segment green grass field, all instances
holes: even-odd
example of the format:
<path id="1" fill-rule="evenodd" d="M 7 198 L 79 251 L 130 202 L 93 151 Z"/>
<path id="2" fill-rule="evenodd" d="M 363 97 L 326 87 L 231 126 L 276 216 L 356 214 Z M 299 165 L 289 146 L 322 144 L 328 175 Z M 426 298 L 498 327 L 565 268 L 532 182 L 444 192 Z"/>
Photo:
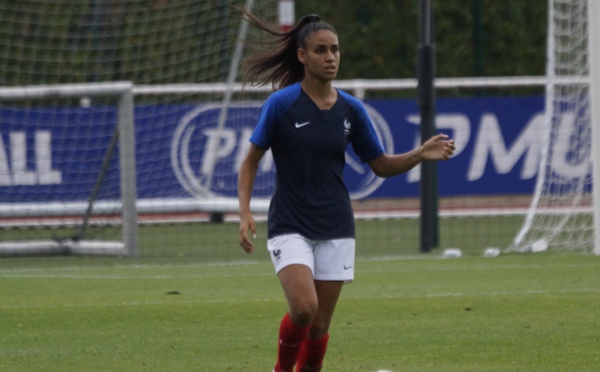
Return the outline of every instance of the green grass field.
<path id="1" fill-rule="evenodd" d="M 278 322 L 287 308 L 268 257 L 260 254 L 247 262 L 209 263 L 202 257 L 128 259 L 71 257 L 27 258 L 5 258 L 0 260 L 0 371 L 270 371 L 274 363 Z M 569 254 L 547 253 L 536 255 L 511 254 L 489 259 L 474 255 L 456 259 L 442 259 L 436 254 L 382 260 L 371 257 L 358 257 L 355 282 L 345 287 L 334 320 L 324 371 L 597 371 L 600 364 L 600 322 L 598 316 L 600 305 L 600 257 L 573 253 Z"/>
<path id="2" fill-rule="evenodd" d="M 186 223 L 147 225 L 139 225 L 139 250 L 141 258 L 189 258 L 200 259 L 204 262 L 214 262 L 261 261 L 268 260 L 265 247 L 267 231 L 265 222 L 257 225 L 257 250 L 253 256 L 245 256 L 238 244 L 238 222 L 214 223 L 205 223 Z M 477 217 L 457 217 L 440 219 L 440 250 L 449 247 L 459 247 L 467 256 L 480 256 L 485 247 L 508 247 L 524 221 L 521 216 L 479 216 Z M 394 219 L 356 220 L 357 255 L 364 258 L 385 256 L 402 257 L 419 255 L 420 240 L 419 221 L 414 219 Z M 64 239 L 77 233 L 79 227 L 67 228 L 0 229 L 0 241 L 31 239 Z M 118 239 L 120 232 L 117 228 L 89 227 L 87 239 Z"/>

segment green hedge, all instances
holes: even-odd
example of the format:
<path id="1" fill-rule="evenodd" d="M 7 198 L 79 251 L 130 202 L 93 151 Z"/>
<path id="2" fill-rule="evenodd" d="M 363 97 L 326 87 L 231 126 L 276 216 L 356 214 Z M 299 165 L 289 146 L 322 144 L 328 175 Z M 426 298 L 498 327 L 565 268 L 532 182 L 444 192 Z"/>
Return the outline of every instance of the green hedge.
<path id="1" fill-rule="evenodd" d="M 220 55 L 228 59 L 238 20 L 234 14 L 232 26 L 223 29 L 218 40 L 205 40 L 204 31 L 212 27 L 222 12 L 231 12 L 230 4 L 242 4 L 241 0 L 217 0 L 163 2 L 143 0 L 109 3 L 91 0 L 30 0 L 26 1 L 6 0 L 0 4 L 0 85 L 52 84 L 90 81 L 131 80 L 139 84 L 179 83 L 221 81 L 225 79 L 228 63 L 217 62 L 201 67 L 199 63 L 210 62 L 208 51 L 221 48 Z M 434 41 L 436 48 L 437 76 L 442 77 L 544 75 L 547 6 L 545 0 L 534 1 L 512 0 L 433 0 Z M 368 79 L 408 78 L 416 76 L 416 52 L 419 41 L 420 4 L 418 0 L 296 0 L 296 19 L 307 13 L 316 13 L 336 27 L 339 33 L 343 59 L 339 79 L 363 78 Z M 93 4 L 103 4 L 104 18 L 95 18 Z M 278 0 L 262 0 L 262 4 L 270 2 L 273 10 Z"/>
<path id="2" fill-rule="evenodd" d="M 533 1 L 511 0 L 432 0 L 434 41 L 436 52 L 437 77 L 544 75 L 545 70 L 546 46 L 547 4 L 544 0 Z M 317 13 L 326 21 L 332 23 L 339 33 L 343 62 L 340 78 L 407 78 L 416 76 L 416 52 L 420 37 L 420 0 L 377 0 L 343 1 L 302 0 L 295 2 L 297 18 L 309 13 Z"/>

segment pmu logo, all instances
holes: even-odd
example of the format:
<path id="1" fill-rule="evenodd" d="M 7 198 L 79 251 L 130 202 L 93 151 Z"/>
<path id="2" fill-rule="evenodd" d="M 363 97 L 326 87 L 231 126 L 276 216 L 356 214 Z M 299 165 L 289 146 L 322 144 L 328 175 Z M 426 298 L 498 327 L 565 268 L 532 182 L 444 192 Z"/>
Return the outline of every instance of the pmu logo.
<path id="1" fill-rule="evenodd" d="M 177 179 L 186 191 L 192 195 L 203 198 L 219 196 L 230 197 L 237 197 L 237 173 L 250 145 L 249 140 L 259 115 L 262 102 L 233 102 L 226 108 L 217 103 L 199 105 L 182 117 L 174 133 L 171 146 L 171 164 Z M 274 168 L 272 158 L 269 151 L 261 162 L 255 181 L 257 196 L 269 196 L 273 193 L 274 181 Z"/>
<path id="2" fill-rule="evenodd" d="M 220 104 L 206 104 L 196 107 L 181 118 L 173 135 L 171 147 L 171 164 L 178 181 L 189 194 L 202 198 L 215 197 L 237 197 L 237 173 L 250 145 L 249 141 L 259 116 L 263 102 L 246 101 L 231 103 L 225 112 Z M 347 165 L 344 175 L 352 198 L 363 198 L 375 191 L 384 180 L 376 177 L 367 164 L 362 163 L 349 146 L 346 156 Z M 255 180 L 254 197 L 270 197 L 274 190 L 275 167 L 270 150 L 261 161 Z M 387 123 L 380 114 L 369 106 L 365 107 L 374 124 L 376 132 L 386 151 L 392 153 L 394 149 L 392 136 Z"/>

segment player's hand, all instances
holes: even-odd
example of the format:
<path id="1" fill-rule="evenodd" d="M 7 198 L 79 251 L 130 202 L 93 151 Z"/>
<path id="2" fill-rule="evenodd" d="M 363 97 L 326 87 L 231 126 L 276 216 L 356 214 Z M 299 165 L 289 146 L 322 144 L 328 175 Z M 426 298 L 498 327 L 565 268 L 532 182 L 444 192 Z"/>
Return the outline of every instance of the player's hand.
<path id="1" fill-rule="evenodd" d="M 455 146 L 454 141 L 444 134 L 439 134 L 426 141 L 422 146 L 422 158 L 425 160 L 448 160 L 453 154 L 455 150 Z"/>
<path id="2" fill-rule="evenodd" d="M 248 254 L 252 253 L 254 249 L 254 245 L 249 236 L 248 235 L 249 231 L 252 235 L 252 238 L 256 239 L 256 224 L 254 219 L 251 213 L 240 214 L 240 227 L 239 229 L 240 245 L 244 250 Z"/>

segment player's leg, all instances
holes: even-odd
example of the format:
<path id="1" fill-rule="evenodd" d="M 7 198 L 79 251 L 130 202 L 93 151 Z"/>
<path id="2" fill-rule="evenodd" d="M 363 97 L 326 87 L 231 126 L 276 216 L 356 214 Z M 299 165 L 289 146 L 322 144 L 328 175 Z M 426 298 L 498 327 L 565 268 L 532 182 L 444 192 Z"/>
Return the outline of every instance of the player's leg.
<path id="1" fill-rule="evenodd" d="M 319 307 L 319 301 L 312 272 L 309 267 L 301 264 L 295 264 L 286 267 L 279 272 L 278 276 L 288 304 L 288 313 L 290 318 L 294 324 L 302 328 L 307 327 L 311 325 Z"/>
<path id="2" fill-rule="evenodd" d="M 312 272 L 309 267 L 299 264 L 295 264 L 283 268 L 278 274 L 280 281 L 288 303 L 288 310 L 281 322 L 279 333 L 278 358 L 275 368 L 275 372 L 284 371 L 291 371 L 296 363 L 300 347 L 305 339 L 318 308 L 318 301 L 313 279 Z"/>
<path id="3" fill-rule="evenodd" d="M 297 366 L 297 372 L 312 371 L 320 371 L 322 367 L 329 339 L 329 329 L 338 300 L 344 283 L 343 281 L 315 281 L 315 285 L 319 306 L 311 326 L 308 336 L 301 346 Z"/>
<path id="4" fill-rule="evenodd" d="M 350 282 L 354 279 L 355 239 L 337 239 L 319 242 L 315 248 L 315 267 L 314 271 L 315 281 L 315 287 L 319 307 L 311 326 L 308 337 L 303 344 L 298 358 L 297 371 L 321 371 L 329 338 L 329 330 L 335 309 L 344 284 Z"/>
<path id="5" fill-rule="evenodd" d="M 288 303 L 288 311 L 281 321 L 279 335 L 278 356 L 274 371 L 292 371 L 297 359 L 300 346 L 305 339 L 318 309 L 318 299 L 313 276 L 314 259 L 312 243 L 298 235 L 287 235 L 281 237 L 277 237 L 269 240 L 268 247 L 280 282 Z"/>

